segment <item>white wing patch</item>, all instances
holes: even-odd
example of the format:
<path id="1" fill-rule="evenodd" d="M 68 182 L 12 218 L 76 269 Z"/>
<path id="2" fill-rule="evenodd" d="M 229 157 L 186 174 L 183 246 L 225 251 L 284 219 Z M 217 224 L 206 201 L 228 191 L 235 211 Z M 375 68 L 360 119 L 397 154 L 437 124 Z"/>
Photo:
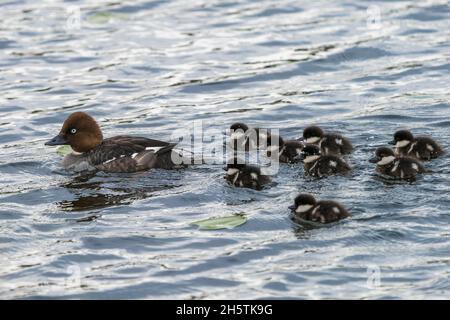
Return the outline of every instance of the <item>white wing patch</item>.
<path id="1" fill-rule="evenodd" d="M 138 154 L 139 153 L 133 153 L 131 157 L 132 158 L 134 159 Z"/>
<path id="2" fill-rule="evenodd" d="M 390 171 L 393 173 L 397 171 L 398 167 L 400 162 L 398 160 L 394 165 L 393 169 Z"/>
<path id="3" fill-rule="evenodd" d="M 253 173 L 252 171 L 251 176 L 253 180 L 258 180 L 258 174 L 254 172 Z"/>
<path id="4" fill-rule="evenodd" d="M 115 157 L 102 163 L 103 165 L 106 164 L 107 164 L 117 159 Z"/>
<path id="5" fill-rule="evenodd" d="M 338 138 L 335 140 L 336 144 L 341 145 L 343 145 L 343 140 L 339 138 Z"/>
<path id="6" fill-rule="evenodd" d="M 300 155 L 302 153 L 302 149 L 298 148 L 296 150 L 297 155 Z"/>
<path id="7" fill-rule="evenodd" d="M 412 169 L 416 171 L 419 171 L 419 166 L 415 163 L 412 164 Z"/>
<path id="8" fill-rule="evenodd" d="M 337 207 L 333 207 L 332 209 L 334 213 L 339 214 L 340 213 L 340 209 Z"/>
<path id="9" fill-rule="evenodd" d="M 426 145 L 426 146 L 429 151 L 433 152 L 434 150 L 433 146 L 429 144 Z"/>
<path id="10" fill-rule="evenodd" d="M 158 151 L 164 147 L 146 147 L 145 150 L 148 151 L 152 151 L 156 153 Z"/>
<path id="11" fill-rule="evenodd" d="M 335 161 L 330 161 L 329 163 L 331 167 L 335 167 L 336 169 L 337 165 L 337 162 Z"/>
<path id="12" fill-rule="evenodd" d="M 412 152 L 417 143 L 415 143 L 417 142 L 413 143 L 407 153 L 408 153 L 408 154 Z"/>

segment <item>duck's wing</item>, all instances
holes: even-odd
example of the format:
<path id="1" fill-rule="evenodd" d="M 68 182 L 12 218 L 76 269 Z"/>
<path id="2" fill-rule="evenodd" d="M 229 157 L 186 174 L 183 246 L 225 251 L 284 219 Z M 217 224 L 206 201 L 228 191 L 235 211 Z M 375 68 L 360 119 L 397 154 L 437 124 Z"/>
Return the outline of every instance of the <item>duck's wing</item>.
<path id="1" fill-rule="evenodd" d="M 99 170 L 109 172 L 134 172 L 148 169 L 156 167 L 165 167 L 160 162 L 163 157 L 165 162 L 170 161 L 170 151 L 177 145 L 171 143 L 139 137 L 119 136 L 113 138 L 105 139 L 101 145 L 88 153 L 88 162 Z M 166 157 L 167 153 L 169 153 L 169 157 Z M 174 164 L 171 161 L 170 165 Z"/>

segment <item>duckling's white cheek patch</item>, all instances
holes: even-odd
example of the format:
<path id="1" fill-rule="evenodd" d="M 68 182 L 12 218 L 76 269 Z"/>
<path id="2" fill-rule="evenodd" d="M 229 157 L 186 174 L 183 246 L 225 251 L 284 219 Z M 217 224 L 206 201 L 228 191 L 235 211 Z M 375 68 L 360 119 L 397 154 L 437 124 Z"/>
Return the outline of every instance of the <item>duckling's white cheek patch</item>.
<path id="1" fill-rule="evenodd" d="M 239 132 L 233 132 L 231 135 L 231 139 L 234 140 L 238 140 L 242 139 L 245 135 L 241 130 L 241 132 L 237 131 Z"/>
<path id="2" fill-rule="evenodd" d="M 278 152 L 279 148 L 280 147 L 274 146 L 269 146 L 268 148 L 267 146 L 267 151 L 273 153 L 274 153 Z"/>
<path id="3" fill-rule="evenodd" d="M 304 162 L 306 163 L 310 163 L 315 161 L 321 157 L 319 156 L 315 155 L 317 156 L 309 156 L 305 158 Z"/>
<path id="4" fill-rule="evenodd" d="M 378 166 L 379 165 L 381 166 L 386 165 L 394 161 L 395 159 L 395 157 L 393 156 L 389 156 L 388 157 L 384 157 L 378 162 Z"/>
<path id="5" fill-rule="evenodd" d="M 396 147 L 398 148 L 402 148 L 407 146 L 407 145 L 411 142 L 407 140 L 403 140 L 398 142 L 397 141 Z"/>
<path id="6" fill-rule="evenodd" d="M 312 205 L 301 205 L 297 207 L 295 211 L 297 213 L 303 213 L 308 211 L 314 206 Z"/>
<path id="7" fill-rule="evenodd" d="M 239 170 L 235 168 L 230 168 L 229 170 L 228 168 L 227 175 L 232 176 L 239 172 Z"/>
<path id="8" fill-rule="evenodd" d="M 320 138 L 321 137 L 312 137 L 307 139 L 306 138 L 306 143 L 310 144 L 314 144 L 318 142 L 319 142 Z"/>

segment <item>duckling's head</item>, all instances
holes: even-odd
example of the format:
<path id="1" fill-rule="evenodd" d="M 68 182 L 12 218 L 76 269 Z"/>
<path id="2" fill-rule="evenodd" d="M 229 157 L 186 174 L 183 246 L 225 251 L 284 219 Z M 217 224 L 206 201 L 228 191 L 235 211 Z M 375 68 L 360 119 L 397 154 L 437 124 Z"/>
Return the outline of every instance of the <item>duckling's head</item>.
<path id="1" fill-rule="evenodd" d="M 230 126 L 231 138 L 233 140 L 238 140 L 242 139 L 245 135 L 246 132 L 249 128 L 246 124 L 242 123 L 235 123 Z"/>
<path id="2" fill-rule="evenodd" d="M 299 194 L 295 199 L 294 206 L 293 210 L 298 214 L 303 214 L 313 209 L 316 204 L 316 200 L 312 195 L 308 194 Z"/>
<path id="3" fill-rule="evenodd" d="M 377 165 L 381 166 L 386 165 L 391 163 L 396 159 L 395 154 L 393 150 L 389 148 L 385 147 L 381 147 L 377 149 L 375 153 L 375 157 L 369 160 L 372 163 L 377 163 Z"/>
<path id="4" fill-rule="evenodd" d="M 103 137 L 101 130 L 95 119 L 86 113 L 82 112 L 74 112 L 65 121 L 59 134 L 49 141 L 44 144 L 51 146 L 62 145 L 70 145 L 75 152 L 82 153 L 86 152 L 96 147 L 102 143 Z"/>
<path id="5" fill-rule="evenodd" d="M 312 162 L 319 158 L 321 156 L 321 152 L 319 147 L 316 145 L 310 144 L 306 144 L 301 153 L 301 158 L 304 163 L 307 163 Z"/>
<path id="6" fill-rule="evenodd" d="M 320 127 L 316 126 L 310 126 L 306 128 L 305 128 L 303 132 L 303 140 L 306 142 L 304 143 L 314 144 L 319 142 L 324 135 L 324 132 Z"/>
<path id="7" fill-rule="evenodd" d="M 272 134 L 268 134 L 267 139 L 267 156 L 270 157 L 272 156 L 272 153 L 276 153 L 274 154 L 279 155 L 281 149 L 282 150 L 284 146 L 284 141 L 282 137 L 277 135 Z"/>
<path id="8" fill-rule="evenodd" d="M 411 143 L 414 139 L 414 137 L 412 133 L 408 130 L 398 130 L 394 135 L 394 140 L 389 144 L 395 145 L 396 148 L 401 148 L 405 147 Z"/>

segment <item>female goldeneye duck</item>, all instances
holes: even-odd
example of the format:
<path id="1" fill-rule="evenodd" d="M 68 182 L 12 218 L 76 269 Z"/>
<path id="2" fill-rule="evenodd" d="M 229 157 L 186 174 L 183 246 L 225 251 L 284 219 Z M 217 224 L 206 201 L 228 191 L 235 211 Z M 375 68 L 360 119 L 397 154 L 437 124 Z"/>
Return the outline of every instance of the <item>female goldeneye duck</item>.
<path id="1" fill-rule="evenodd" d="M 304 147 L 303 143 L 297 140 L 284 140 L 281 136 L 273 135 L 269 134 L 267 138 L 267 148 L 266 153 L 268 157 L 272 157 L 274 153 L 278 157 L 278 161 L 284 163 L 290 163 L 299 162 L 301 159 L 301 153 Z"/>
<path id="2" fill-rule="evenodd" d="M 322 155 L 321 151 L 317 145 L 306 145 L 302 151 L 302 160 L 304 164 L 305 172 L 310 175 L 316 177 L 321 177 L 336 174 L 344 174 L 348 173 L 351 169 L 349 165 L 342 159 L 336 155 L 330 154 Z"/>
<path id="3" fill-rule="evenodd" d="M 271 182 L 270 176 L 261 174 L 261 168 L 257 166 L 253 165 L 246 164 L 243 159 L 234 158 L 231 162 L 227 164 L 227 170 L 225 178 L 231 184 L 237 187 L 251 188 L 253 189 L 260 190 L 267 184 Z"/>
<path id="4" fill-rule="evenodd" d="M 119 136 L 103 139 L 102 131 L 96 121 L 89 114 L 82 112 L 74 112 L 65 121 L 59 134 L 44 144 L 49 146 L 64 145 L 70 145 L 74 152 L 65 156 L 62 162 L 63 167 L 75 171 L 98 170 L 108 172 L 135 172 L 155 168 L 171 169 L 181 166 L 174 163 L 174 159 L 181 164 L 181 156 L 173 150 L 176 144 L 140 137 L 124 136 Z"/>
<path id="5" fill-rule="evenodd" d="M 420 160 L 429 160 L 434 159 L 444 154 L 444 151 L 442 147 L 430 137 L 414 137 L 412 133 L 408 130 L 398 130 L 394 135 L 394 140 L 389 144 L 395 145 L 396 150 L 397 154 L 404 156 L 408 156 L 416 158 Z"/>
<path id="6" fill-rule="evenodd" d="M 426 173 L 427 171 L 419 161 L 413 158 L 409 157 L 402 157 L 396 156 L 393 150 L 389 148 L 385 147 L 381 147 L 376 150 L 376 156 L 369 161 L 378 165 L 376 171 L 384 175 L 399 179 L 411 179 L 415 178 L 418 174 L 422 173 Z"/>
<path id="7" fill-rule="evenodd" d="M 263 143 L 267 138 L 267 130 L 263 130 L 259 128 L 251 128 L 243 123 L 235 123 L 230 126 L 230 133 L 231 145 L 233 149 L 238 150 L 246 151 L 258 149 Z"/>
<path id="8" fill-rule="evenodd" d="M 299 194 L 295 199 L 295 203 L 293 208 L 293 212 L 295 216 L 301 219 L 315 222 L 324 223 L 328 223 L 337 221 L 351 216 L 349 212 L 339 203 L 334 201 L 317 201 L 312 195 L 308 194 Z"/>
<path id="9" fill-rule="evenodd" d="M 344 155 L 349 154 L 353 151 L 353 147 L 350 141 L 346 138 L 341 135 L 332 133 L 325 133 L 320 127 L 316 126 L 311 126 L 304 129 L 303 134 L 303 141 L 308 144 L 314 144 L 318 145 L 321 150 L 323 154 L 331 154 Z"/>

